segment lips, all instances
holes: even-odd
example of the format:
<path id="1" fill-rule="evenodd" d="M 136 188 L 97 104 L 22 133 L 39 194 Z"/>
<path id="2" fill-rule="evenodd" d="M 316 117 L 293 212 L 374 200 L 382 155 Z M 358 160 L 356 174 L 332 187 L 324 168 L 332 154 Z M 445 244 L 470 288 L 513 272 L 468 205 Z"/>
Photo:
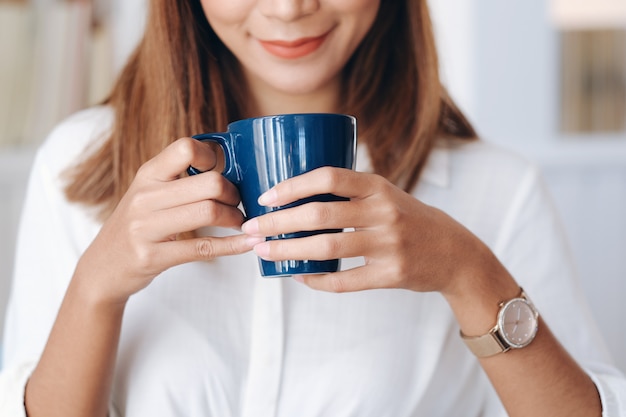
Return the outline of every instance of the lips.
<path id="1" fill-rule="evenodd" d="M 323 44 L 327 37 L 329 32 L 317 37 L 307 37 L 289 41 L 281 40 L 259 40 L 259 42 L 264 49 L 271 54 L 280 58 L 289 59 L 297 59 L 308 55 L 314 52 Z"/>

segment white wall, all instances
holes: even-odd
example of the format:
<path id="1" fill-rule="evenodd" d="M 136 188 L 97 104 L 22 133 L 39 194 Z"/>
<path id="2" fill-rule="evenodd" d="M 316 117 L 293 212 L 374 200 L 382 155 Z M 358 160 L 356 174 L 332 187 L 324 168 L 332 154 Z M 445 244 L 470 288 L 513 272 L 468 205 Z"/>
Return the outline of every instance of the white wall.
<path id="1" fill-rule="evenodd" d="M 475 0 L 434 0 L 429 2 L 440 59 L 441 75 L 442 79 L 456 103 L 466 114 L 470 119 L 474 118 L 476 108 L 475 61 L 476 57 L 475 50 L 476 33 L 475 28 L 476 21 L 473 17 L 475 13 Z"/>

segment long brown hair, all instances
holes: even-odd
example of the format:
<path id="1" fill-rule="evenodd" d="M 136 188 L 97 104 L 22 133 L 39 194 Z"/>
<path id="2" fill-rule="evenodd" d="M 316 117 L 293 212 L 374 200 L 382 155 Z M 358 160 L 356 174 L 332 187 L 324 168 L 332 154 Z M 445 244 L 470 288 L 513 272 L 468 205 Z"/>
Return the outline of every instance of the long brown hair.
<path id="1" fill-rule="evenodd" d="M 247 92 L 241 81 L 243 77 L 236 59 L 214 33 L 205 16 L 199 0 L 152 0 L 144 37 L 124 68 L 106 103 L 114 109 L 115 121 L 109 137 L 104 144 L 71 170 L 66 195 L 69 200 L 99 207 L 101 219 L 109 215 L 130 185 L 139 167 L 178 137 L 209 131 L 223 131 L 229 122 L 244 116 Z M 414 187 L 435 140 L 442 136 L 472 139 L 476 136 L 472 127 L 450 98 L 440 81 L 435 43 L 426 0 L 381 1 L 380 10 L 371 30 L 343 70 L 342 97 L 346 98 L 342 111 L 356 116 L 359 124 L 360 140 L 367 143 L 374 170 L 408 191 Z"/>

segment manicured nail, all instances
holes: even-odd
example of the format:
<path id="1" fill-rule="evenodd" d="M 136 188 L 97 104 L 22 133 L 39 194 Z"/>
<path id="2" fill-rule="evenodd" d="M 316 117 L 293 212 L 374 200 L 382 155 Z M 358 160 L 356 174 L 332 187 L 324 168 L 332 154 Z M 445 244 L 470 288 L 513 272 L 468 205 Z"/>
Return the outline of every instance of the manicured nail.
<path id="1" fill-rule="evenodd" d="M 254 235 L 258 234 L 259 230 L 259 226 L 257 218 L 253 218 L 244 223 L 241 227 L 243 232 L 248 235 Z"/>
<path id="2" fill-rule="evenodd" d="M 251 247 L 252 248 L 261 243 L 265 241 L 265 237 L 247 236 L 245 240 L 247 246 Z"/>
<path id="3" fill-rule="evenodd" d="M 272 188 L 261 195 L 258 199 L 258 203 L 261 205 L 266 206 L 270 206 L 277 200 L 278 196 L 277 197 L 277 192 Z"/>
<path id="4" fill-rule="evenodd" d="M 298 282 L 300 283 L 304 283 L 304 276 L 300 275 L 297 275 L 293 276 L 293 279 Z"/>
<path id="5" fill-rule="evenodd" d="M 270 247 L 269 242 L 264 242 L 258 244 L 254 246 L 254 251 L 258 257 L 264 258 L 268 256 L 269 256 L 270 251 Z"/>

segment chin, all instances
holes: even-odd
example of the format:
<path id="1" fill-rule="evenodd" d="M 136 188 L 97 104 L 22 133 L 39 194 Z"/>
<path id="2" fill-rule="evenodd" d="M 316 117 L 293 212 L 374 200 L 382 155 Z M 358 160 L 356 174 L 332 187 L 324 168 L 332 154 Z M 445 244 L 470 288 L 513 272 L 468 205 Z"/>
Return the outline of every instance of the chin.
<path id="1" fill-rule="evenodd" d="M 337 87 L 334 81 L 336 78 L 331 76 L 327 77 L 321 77 L 317 74 L 313 76 L 309 76 L 293 77 L 293 73 L 291 77 L 287 76 L 283 77 L 278 76 L 270 80 L 264 80 L 267 86 L 285 95 L 311 95 L 321 93 Z"/>

